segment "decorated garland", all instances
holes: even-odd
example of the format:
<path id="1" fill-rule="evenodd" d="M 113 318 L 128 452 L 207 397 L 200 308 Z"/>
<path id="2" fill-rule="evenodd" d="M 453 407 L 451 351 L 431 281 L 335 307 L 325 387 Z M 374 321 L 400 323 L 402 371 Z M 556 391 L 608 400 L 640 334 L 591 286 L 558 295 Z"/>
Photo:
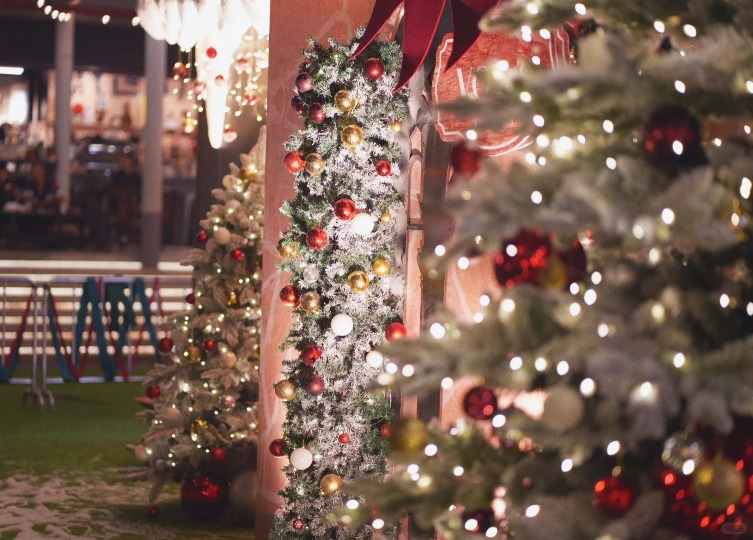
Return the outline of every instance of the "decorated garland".
<path id="1" fill-rule="evenodd" d="M 294 310 L 294 322 L 282 349 L 297 352 L 284 363 L 284 378 L 275 385 L 276 396 L 287 402 L 287 419 L 283 427 L 283 439 L 274 440 L 269 450 L 278 457 L 289 456 L 290 464 L 284 468 L 289 482 L 283 493 L 285 501 L 276 518 L 272 538 L 372 538 L 375 530 L 367 524 L 353 533 L 326 515 L 339 506 L 358 504 L 342 490 L 344 483 L 358 476 L 382 477 L 386 470 L 386 441 L 391 413 L 389 400 L 368 391 L 374 379 L 382 372 L 385 360 L 375 348 L 386 339 L 401 337 L 406 333 L 400 317 L 404 283 L 401 233 L 405 228 L 405 213 L 399 190 L 402 147 L 395 141 L 407 114 L 406 92 L 392 93 L 401 59 L 397 44 L 374 42 L 357 61 L 349 61 L 359 39 L 343 46 L 331 40 L 329 49 L 312 40 L 298 75 L 292 106 L 306 121 L 303 129 L 289 136 L 285 166 L 295 177 L 296 196 L 281 208 L 292 222 L 277 246 L 284 259 L 279 268 L 292 273 L 290 284 L 280 290 L 280 301 Z"/>

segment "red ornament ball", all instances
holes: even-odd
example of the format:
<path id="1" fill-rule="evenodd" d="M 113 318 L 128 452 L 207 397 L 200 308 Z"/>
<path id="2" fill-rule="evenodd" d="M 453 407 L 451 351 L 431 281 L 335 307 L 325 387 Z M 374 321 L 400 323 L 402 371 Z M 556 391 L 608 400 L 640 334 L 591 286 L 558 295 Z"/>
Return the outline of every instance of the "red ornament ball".
<path id="1" fill-rule="evenodd" d="M 157 518 L 159 515 L 159 510 L 157 507 L 153 506 L 147 509 L 147 515 L 151 518 Z"/>
<path id="2" fill-rule="evenodd" d="M 697 119 L 685 108 L 677 105 L 667 105 L 659 108 L 653 112 L 643 127 L 642 140 L 642 145 L 647 161 L 653 165 L 668 172 L 674 172 L 679 168 L 696 167 L 707 162 L 702 146 L 701 127 Z"/>
<path id="3" fill-rule="evenodd" d="M 188 73 L 188 70 L 185 64 L 181 62 L 176 62 L 172 69 L 173 76 L 177 79 L 182 79 L 186 77 Z"/>
<path id="4" fill-rule="evenodd" d="M 322 356 L 323 350 L 317 345 L 312 343 L 307 345 L 301 350 L 300 357 L 303 363 L 308 366 L 313 366 L 316 361 Z"/>
<path id="5" fill-rule="evenodd" d="M 225 513 L 229 506 L 229 487 L 227 482 L 215 476 L 204 474 L 198 474 L 185 480 L 181 488 L 181 504 L 187 512 L 198 519 L 208 521 L 215 520 Z"/>
<path id="6" fill-rule="evenodd" d="M 302 530 L 305 525 L 305 524 L 304 520 L 300 518 L 296 518 L 293 522 L 293 526 L 295 530 Z"/>
<path id="7" fill-rule="evenodd" d="M 321 103 L 315 102 L 309 107 L 308 112 L 308 118 L 315 123 L 320 124 L 326 120 L 326 115 L 324 111 Z"/>
<path id="8" fill-rule="evenodd" d="M 306 241 L 307 245 L 313 249 L 318 250 L 324 248 L 327 244 L 328 240 L 328 236 L 326 232 L 322 229 L 318 227 L 314 227 L 308 231 L 306 237 Z"/>
<path id="9" fill-rule="evenodd" d="M 384 423 L 379 426 L 379 435 L 385 438 L 391 437 L 390 436 L 392 432 L 391 425 L 388 423 Z"/>
<path id="10" fill-rule="evenodd" d="M 245 259 L 245 255 L 241 248 L 236 248 L 231 251 L 231 256 L 235 261 L 240 262 L 244 260 Z"/>
<path id="11" fill-rule="evenodd" d="M 342 444 L 348 444 L 350 441 L 350 437 L 348 433 L 341 433 L 338 437 L 338 441 Z"/>
<path id="12" fill-rule="evenodd" d="M 275 457 L 284 457 L 283 440 L 284 439 L 278 438 L 273 440 L 272 440 L 269 446 L 270 453 Z"/>
<path id="13" fill-rule="evenodd" d="M 305 106 L 303 99 L 299 96 L 294 96 L 291 100 L 291 107 L 293 111 L 300 115 L 303 113 Z"/>
<path id="14" fill-rule="evenodd" d="M 300 302 L 300 293 L 297 288 L 292 285 L 287 285 L 281 289 L 279 296 L 283 304 L 289 307 L 293 307 L 297 306 Z"/>
<path id="15" fill-rule="evenodd" d="M 355 216 L 356 212 L 356 207 L 355 202 L 348 198 L 344 198 L 337 200 L 334 206 L 334 213 L 337 218 L 344 221 L 351 220 Z"/>
<path id="16" fill-rule="evenodd" d="M 539 284 L 541 270 L 546 268 L 551 251 L 552 251 L 550 237 L 537 231 L 522 229 L 514 238 L 503 241 L 500 252 L 496 256 L 494 262 L 495 275 L 500 285 L 504 287 L 511 287 L 516 284 L 523 283 Z"/>
<path id="17" fill-rule="evenodd" d="M 296 88 L 299 93 L 304 93 L 313 90 L 312 77 L 311 73 L 305 72 L 301 72 L 297 77 L 295 83 Z"/>
<path id="18" fill-rule="evenodd" d="M 380 160 L 375 164 L 376 172 L 381 176 L 388 176 L 391 172 L 391 162 L 384 160 Z"/>
<path id="19" fill-rule="evenodd" d="M 203 343 L 203 349 L 207 352 L 211 352 L 215 350 L 216 346 L 216 342 L 212 339 L 205 339 Z"/>
<path id="20" fill-rule="evenodd" d="M 597 481 L 594 487 L 594 501 L 597 507 L 603 510 L 611 513 L 622 514 L 628 511 L 632 506 L 636 497 L 636 490 L 626 482 L 622 476 L 612 476 Z"/>
<path id="21" fill-rule="evenodd" d="M 452 149 L 450 157 L 450 162 L 453 168 L 456 173 L 468 177 L 472 176 L 481 168 L 479 163 L 481 155 L 477 149 L 469 147 L 466 143 L 461 141 L 455 144 Z"/>
<path id="22" fill-rule="evenodd" d="M 188 293 L 185 298 L 186 303 L 191 304 L 195 304 L 196 298 L 195 293 L 191 292 L 192 293 Z"/>
<path id="23" fill-rule="evenodd" d="M 388 324 L 385 330 L 385 336 L 388 341 L 391 341 L 404 338 L 407 334 L 407 329 L 402 323 L 398 322 L 393 322 Z"/>
<path id="24" fill-rule="evenodd" d="M 303 156 L 300 152 L 296 151 L 292 151 L 285 155 L 284 162 L 285 166 L 289 172 L 295 174 L 299 172 L 304 168 L 305 164 L 305 160 Z"/>
<path id="25" fill-rule="evenodd" d="M 164 337 L 159 340 L 158 344 L 158 348 L 161 353 L 166 354 L 170 352 L 173 348 L 174 344 L 172 339 L 168 337 Z"/>
<path id="26" fill-rule="evenodd" d="M 306 391 L 313 396 L 318 396 L 324 391 L 325 387 L 324 379 L 318 375 L 313 375 L 307 380 L 306 385 Z"/>
<path id="27" fill-rule="evenodd" d="M 221 448 L 215 448 L 211 450 L 210 454 L 212 461 L 217 462 L 222 462 L 225 460 L 226 454 L 225 450 Z"/>
<path id="28" fill-rule="evenodd" d="M 146 387 L 145 392 L 146 396 L 151 399 L 155 399 L 159 397 L 161 394 L 161 390 L 159 386 L 150 386 Z"/>
<path id="29" fill-rule="evenodd" d="M 213 47 L 208 47 L 206 51 L 206 56 L 211 59 L 212 59 L 216 58 L 217 54 L 217 50 Z"/>
<path id="30" fill-rule="evenodd" d="M 383 75 L 385 71 L 385 67 L 382 61 L 378 58 L 369 58 L 365 63 L 364 70 L 367 77 L 372 80 L 377 80 Z"/>
<path id="31" fill-rule="evenodd" d="M 489 420 L 498 410 L 497 397 L 491 388 L 484 386 L 477 386 L 470 389 L 465 395 L 463 399 L 463 409 L 468 416 L 476 420 Z"/>
<path id="32" fill-rule="evenodd" d="M 488 529 L 495 525 L 494 512 L 490 509 L 480 509 L 473 511 L 464 511 L 461 517 L 462 523 L 465 530 L 471 533 L 485 534 Z"/>
<path id="33" fill-rule="evenodd" d="M 203 244 L 207 242 L 208 238 L 208 234 L 204 231 L 200 231 L 197 235 L 196 237 L 196 241 L 201 244 Z"/>
<path id="34" fill-rule="evenodd" d="M 194 89 L 195 93 L 199 96 L 203 95 L 204 92 L 206 88 L 206 84 L 202 81 L 197 80 L 194 84 Z"/>

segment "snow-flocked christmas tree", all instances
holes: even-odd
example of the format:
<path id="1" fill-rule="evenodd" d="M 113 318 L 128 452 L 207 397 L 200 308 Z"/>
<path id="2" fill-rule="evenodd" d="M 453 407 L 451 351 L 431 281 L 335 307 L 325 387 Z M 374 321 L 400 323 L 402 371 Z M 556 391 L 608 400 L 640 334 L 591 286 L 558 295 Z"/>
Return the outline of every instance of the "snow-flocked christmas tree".
<path id="1" fill-rule="evenodd" d="M 191 308 L 172 317 L 166 328 L 168 335 L 158 343 L 164 358 L 149 373 L 143 385 L 153 405 L 137 415 L 150 426 L 141 443 L 134 448 L 136 456 L 146 462 L 155 481 L 150 499 L 155 500 L 167 478 L 184 479 L 183 500 L 188 510 L 201 518 L 215 518 L 227 508 L 228 484 L 242 471 L 255 468 L 257 425 L 258 378 L 261 278 L 261 258 L 264 209 L 264 133 L 263 129 L 259 142 L 251 153 L 241 155 L 241 167 L 230 163 L 230 173 L 222 179 L 222 187 L 211 191 L 216 201 L 202 221 L 196 247 L 182 264 L 193 266 L 193 291 L 185 297 Z M 218 485 L 217 497 L 203 505 L 200 497 L 192 497 L 192 491 L 201 490 L 201 483 Z M 245 521 L 254 516 L 239 516 Z"/>
<path id="2" fill-rule="evenodd" d="M 364 482 L 350 487 L 364 495 L 380 521 L 408 511 L 423 530 L 437 525 L 449 538 L 584 539 L 617 540 L 750 538 L 753 533 L 753 257 L 750 220 L 753 161 L 749 119 L 753 116 L 753 9 L 743 0 L 592 0 L 587 2 L 510 0 L 487 18 L 485 24 L 527 36 L 568 24 L 576 38 L 573 65 L 551 71 L 530 64 L 512 71 L 505 62 L 492 63 L 486 72 L 484 97 L 456 108 L 479 116 L 480 126 L 495 127 L 517 118 L 534 142 L 505 173 L 489 168 L 476 183 L 458 180 L 459 239 L 439 264 L 466 266 L 480 248 L 494 255 L 475 264 L 491 264 L 497 280 L 479 300 L 475 323 L 437 314 L 421 339 L 388 344 L 381 350 L 400 366 L 410 364 L 416 372 L 409 378 L 396 371 L 393 384 L 421 395 L 471 376 L 477 384 L 465 394 L 462 405 L 467 417 L 445 434 L 438 426 L 415 430 L 414 444 L 392 455 L 405 465 L 383 485 Z M 375 515 L 358 508 L 350 517 Z"/>
<path id="3" fill-rule="evenodd" d="M 352 532 L 327 515 L 352 497 L 341 490 L 343 482 L 364 475 L 381 478 L 386 471 L 386 436 L 391 414 L 390 402 L 382 393 L 372 394 L 370 386 L 383 367 L 383 357 L 373 349 L 386 339 L 401 337 L 406 333 L 400 319 L 403 292 L 402 235 L 407 221 L 399 190 L 404 183 L 399 173 L 404 151 L 396 139 L 407 113 L 406 92 L 392 93 L 401 56 L 395 43 L 374 43 L 358 60 L 348 60 L 358 42 L 339 44 L 330 40 L 329 49 L 313 41 L 303 53 L 305 59 L 297 78 L 292 107 L 306 119 L 304 129 L 292 134 L 287 144 L 286 168 L 296 175 L 296 196 L 281 209 L 292 221 L 277 247 L 285 259 L 280 267 L 291 273 L 290 283 L 280 291 L 280 301 L 294 309 L 294 322 L 282 349 L 295 351 L 284 363 L 285 379 L 275 384 L 276 395 L 287 402 L 287 419 L 283 426 L 283 438 L 273 441 L 269 451 L 279 457 L 289 454 L 290 464 L 284 468 L 289 482 L 283 493 L 285 502 L 276 519 L 272 538 L 372 538 L 375 530 L 368 524 Z"/>

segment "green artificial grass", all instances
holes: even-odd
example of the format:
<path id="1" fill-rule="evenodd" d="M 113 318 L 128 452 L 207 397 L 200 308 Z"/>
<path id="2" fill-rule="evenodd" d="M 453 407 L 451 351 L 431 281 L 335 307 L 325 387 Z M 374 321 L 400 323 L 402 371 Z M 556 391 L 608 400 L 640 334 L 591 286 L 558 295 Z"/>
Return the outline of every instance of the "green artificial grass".
<path id="1" fill-rule="evenodd" d="M 133 417 L 139 408 L 132 397 L 144 395 L 141 383 L 107 383 L 50 385 L 55 401 L 55 408 L 39 410 L 31 399 L 22 406 L 26 385 L 0 385 L 0 540 L 13 540 L 32 537 L 55 538 L 66 536 L 94 539 L 134 540 L 144 538 L 218 539 L 253 538 L 252 529 L 234 522 L 228 514 L 218 522 L 210 523 L 198 521 L 187 514 L 180 505 L 178 484 L 168 481 L 156 504 L 160 514 L 156 519 L 148 516 L 150 482 L 119 483 L 118 468 L 139 465 L 125 445 L 138 443 L 146 428 Z"/>

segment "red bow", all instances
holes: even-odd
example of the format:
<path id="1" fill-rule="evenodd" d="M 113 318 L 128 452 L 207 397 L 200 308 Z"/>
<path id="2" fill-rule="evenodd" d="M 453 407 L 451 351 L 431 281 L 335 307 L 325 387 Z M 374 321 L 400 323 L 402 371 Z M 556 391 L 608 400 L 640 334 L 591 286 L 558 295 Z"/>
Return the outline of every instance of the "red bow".
<path id="1" fill-rule="evenodd" d="M 426 57 L 436 32 L 443 9 L 448 0 L 376 0 L 374 9 L 358 48 L 351 58 L 357 57 L 368 46 L 381 30 L 398 7 L 404 3 L 403 58 L 400 75 L 396 91 L 405 86 L 421 65 Z M 454 42 L 453 49 L 447 68 L 451 67 L 473 44 L 481 33 L 478 27 L 481 17 L 490 9 L 498 4 L 501 0 L 449 0 L 452 10 Z"/>

